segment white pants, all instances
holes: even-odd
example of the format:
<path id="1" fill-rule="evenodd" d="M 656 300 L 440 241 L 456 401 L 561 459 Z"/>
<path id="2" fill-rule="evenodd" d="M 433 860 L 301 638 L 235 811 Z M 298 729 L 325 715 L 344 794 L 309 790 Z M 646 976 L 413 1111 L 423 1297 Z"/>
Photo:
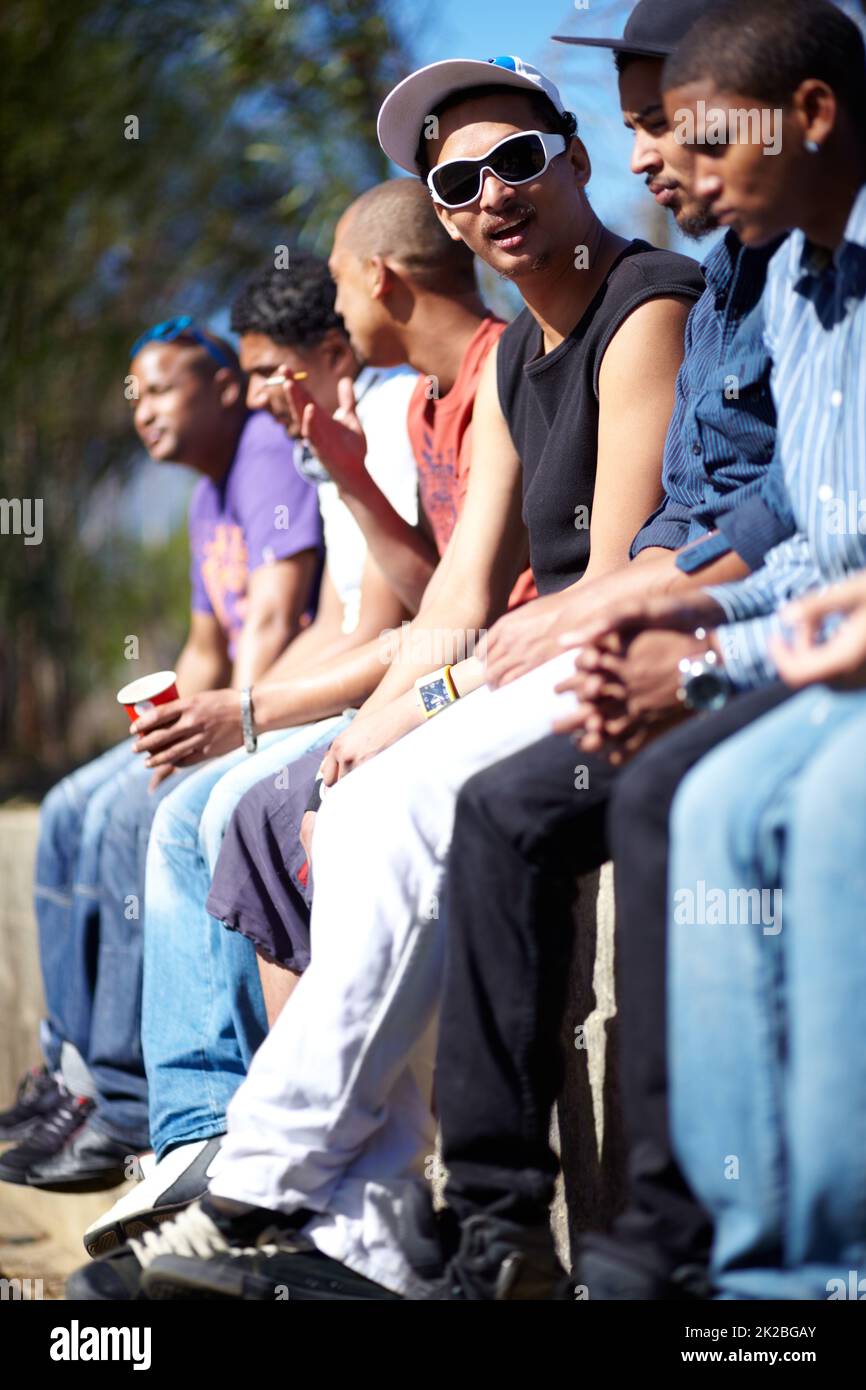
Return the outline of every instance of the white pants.
<path id="1" fill-rule="evenodd" d="M 471 775 L 550 734 L 552 720 L 574 709 L 574 695 L 554 695 L 554 686 L 574 670 L 574 652 L 568 652 L 498 691 L 479 689 L 331 787 L 318 814 L 313 853 L 315 892 L 312 919 L 312 961 L 229 1105 L 227 1134 L 211 1188 L 216 1194 L 287 1212 L 305 1208 L 319 1213 L 304 1230 L 320 1250 L 396 1292 L 410 1293 L 415 1280 L 401 1250 L 398 1223 L 405 1186 L 418 1180 L 425 1157 L 434 1153 L 434 1127 L 425 1086 L 418 1084 L 419 1065 L 431 1066 L 430 1035 L 441 984 L 444 927 L 438 912 L 457 794 Z"/>

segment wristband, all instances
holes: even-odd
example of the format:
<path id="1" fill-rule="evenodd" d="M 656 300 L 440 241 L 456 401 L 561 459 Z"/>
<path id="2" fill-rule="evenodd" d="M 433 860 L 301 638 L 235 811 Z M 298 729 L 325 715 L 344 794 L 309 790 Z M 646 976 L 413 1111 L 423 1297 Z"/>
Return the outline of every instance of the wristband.
<path id="1" fill-rule="evenodd" d="M 257 737 L 254 726 L 252 703 L 252 687 L 244 687 L 241 691 L 241 722 L 244 746 L 248 755 L 257 752 Z"/>

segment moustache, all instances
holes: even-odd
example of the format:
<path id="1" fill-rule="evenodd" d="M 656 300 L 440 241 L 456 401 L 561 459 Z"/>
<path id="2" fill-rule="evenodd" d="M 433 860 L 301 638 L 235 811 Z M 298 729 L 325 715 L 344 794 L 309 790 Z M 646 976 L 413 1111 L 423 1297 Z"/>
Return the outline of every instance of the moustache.
<path id="1" fill-rule="evenodd" d="M 536 210 L 533 204 L 520 204 L 512 209 L 507 217 L 502 216 L 496 219 L 486 217 L 481 227 L 482 235 L 488 239 L 495 239 L 495 234 L 499 233 L 536 215 Z"/>

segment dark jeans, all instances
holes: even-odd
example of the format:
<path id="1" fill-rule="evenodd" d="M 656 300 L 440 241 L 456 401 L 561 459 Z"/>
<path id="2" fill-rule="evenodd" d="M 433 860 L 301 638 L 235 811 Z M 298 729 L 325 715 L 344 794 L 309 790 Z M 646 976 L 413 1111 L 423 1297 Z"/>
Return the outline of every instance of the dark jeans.
<path id="1" fill-rule="evenodd" d="M 709 1233 L 706 1217 L 685 1186 L 669 1147 L 667 1110 L 665 977 L 668 815 L 679 782 L 705 752 L 789 696 L 783 685 L 740 696 L 718 713 L 697 717 L 655 742 L 622 771 L 576 749 L 567 738 L 550 737 L 469 779 L 458 799 L 446 893 L 448 932 L 437 1072 L 437 1094 L 450 1203 L 460 1217 L 495 1201 L 519 1218 L 538 1217 L 551 1201 L 557 1161 L 549 1146 L 549 1113 L 560 1089 L 563 1066 L 560 1035 L 572 945 L 575 877 L 598 867 L 613 853 L 616 867 L 616 948 L 625 1123 L 629 1144 L 629 1206 L 620 1223 L 623 1234 L 660 1244 L 675 1258 L 705 1256 Z"/>

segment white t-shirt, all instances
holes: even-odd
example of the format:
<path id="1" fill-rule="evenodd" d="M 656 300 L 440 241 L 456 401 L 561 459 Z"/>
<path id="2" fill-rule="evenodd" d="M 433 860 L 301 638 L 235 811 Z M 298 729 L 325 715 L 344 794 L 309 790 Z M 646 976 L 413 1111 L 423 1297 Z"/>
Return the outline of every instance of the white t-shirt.
<path id="1" fill-rule="evenodd" d="M 406 424 L 409 401 L 418 375 L 407 366 L 384 370 L 365 366 L 354 381 L 357 412 L 367 440 L 366 469 L 397 512 L 410 524 L 418 524 L 418 485 L 417 470 Z M 346 504 L 339 498 L 337 486 L 333 481 L 318 482 L 318 497 L 324 532 L 326 568 L 343 605 L 342 632 L 348 634 L 356 629 L 360 616 L 362 574 L 367 552 L 366 539 Z"/>

